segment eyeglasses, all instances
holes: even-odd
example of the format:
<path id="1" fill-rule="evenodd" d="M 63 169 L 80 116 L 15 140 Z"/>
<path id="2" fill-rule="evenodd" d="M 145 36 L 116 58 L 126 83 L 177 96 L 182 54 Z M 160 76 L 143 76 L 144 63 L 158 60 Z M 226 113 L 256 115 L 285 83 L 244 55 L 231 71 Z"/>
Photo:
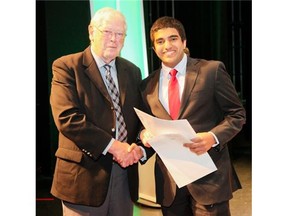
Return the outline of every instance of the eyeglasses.
<path id="1" fill-rule="evenodd" d="M 124 38 L 125 35 L 126 37 L 126 34 L 121 32 L 115 32 L 107 30 L 100 30 L 98 27 L 94 26 L 98 31 L 102 33 L 104 37 L 109 38 L 111 38 L 113 35 L 114 34 L 116 39 L 119 39 L 117 40 Z"/>

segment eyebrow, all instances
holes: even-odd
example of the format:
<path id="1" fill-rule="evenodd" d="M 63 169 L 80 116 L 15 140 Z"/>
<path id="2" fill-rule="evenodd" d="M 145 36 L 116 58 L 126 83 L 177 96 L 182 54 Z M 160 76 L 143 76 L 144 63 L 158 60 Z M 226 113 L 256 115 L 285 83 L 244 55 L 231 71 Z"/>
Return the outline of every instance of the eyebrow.
<path id="1" fill-rule="evenodd" d="M 169 38 L 167 39 L 174 38 L 178 38 L 181 36 L 177 35 L 171 35 L 167 37 Z M 162 37 L 157 39 L 154 41 L 166 40 Z"/>
<path id="2" fill-rule="evenodd" d="M 175 37 L 179 37 L 179 35 L 171 35 L 167 38 Z"/>

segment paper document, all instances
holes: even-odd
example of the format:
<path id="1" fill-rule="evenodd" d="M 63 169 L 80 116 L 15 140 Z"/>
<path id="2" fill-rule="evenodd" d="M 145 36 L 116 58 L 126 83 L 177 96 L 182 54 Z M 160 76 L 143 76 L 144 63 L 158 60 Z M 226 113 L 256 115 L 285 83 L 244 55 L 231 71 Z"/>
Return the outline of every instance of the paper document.
<path id="1" fill-rule="evenodd" d="M 182 145 L 185 143 L 191 143 L 190 139 L 196 136 L 196 134 L 194 130 L 186 119 L 174 120 L 165 120 L 154 117 L 138 109 L 134 108 L 134 109 L 140 120 L 144 126 L 152 135 L 148 142 L 150 144 L 160 157 L 176 183 L 179 188 L 180 188 L 204 176 L 217 170 L 216 166 L 208 153 L 205 153 L 201 155 L 198 155 L 192 152 L 187 148 Z"/>

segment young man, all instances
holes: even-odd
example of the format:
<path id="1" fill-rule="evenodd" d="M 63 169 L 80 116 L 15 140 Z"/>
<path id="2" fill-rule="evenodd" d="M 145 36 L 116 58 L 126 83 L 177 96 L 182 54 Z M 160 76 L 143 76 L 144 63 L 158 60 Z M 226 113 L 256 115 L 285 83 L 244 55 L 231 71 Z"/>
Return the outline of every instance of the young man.
<path id="1" fill-rule="evenodd" d="M 150 35 L 154 51 L 162 62 L 162 66 L 147 77 L 141 84 L 141 90 L 146 112 L 162 119 L 187 119 L 198 135 L 183 146 L 198 155 L 208 152 L 217 167 L 216 171 L 182 188 L 178 188 L 159 156 L 156 156 L 155 169 L 156 193 L 157 202 L 161 205 L 163 216 L 202 216 L 206 215 L 221 216 L 230 216 L 229 201 L 232 197 L 232 192 L 242 187 L 230 161 L 227 143 L 241 130 L 246 118 L 245 111 L 223 63 L 219 61 L 210 61 L 192 58 L 187 55 L 186 36 L 182 23 L 171 17 L 164 16 L 156 20 L 150 30 Z M 150 147 L 147 139 L 149 132 L 144 129 L 139 136 L 146 147 Z M 155 152 L 151 148 L 146 151 L 148 159 Z"/>

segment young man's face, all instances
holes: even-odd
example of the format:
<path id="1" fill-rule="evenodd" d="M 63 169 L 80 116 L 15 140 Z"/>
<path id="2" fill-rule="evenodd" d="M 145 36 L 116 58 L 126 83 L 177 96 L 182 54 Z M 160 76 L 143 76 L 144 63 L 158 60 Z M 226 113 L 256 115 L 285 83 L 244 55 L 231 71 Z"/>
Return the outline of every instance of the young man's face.
<path id="1" fill-rule="evenodd" d="M 180 36 L 178 32 L 175 28 L 163 28 L 154 33 L 154 50 L 157 55 L 162 61 L 165 65 L 171 68 L 175 66 L 180 62 L 183 57 L 184 53 L 184 49 L 186 48 L 186 40 L 182 41 Z"/>

